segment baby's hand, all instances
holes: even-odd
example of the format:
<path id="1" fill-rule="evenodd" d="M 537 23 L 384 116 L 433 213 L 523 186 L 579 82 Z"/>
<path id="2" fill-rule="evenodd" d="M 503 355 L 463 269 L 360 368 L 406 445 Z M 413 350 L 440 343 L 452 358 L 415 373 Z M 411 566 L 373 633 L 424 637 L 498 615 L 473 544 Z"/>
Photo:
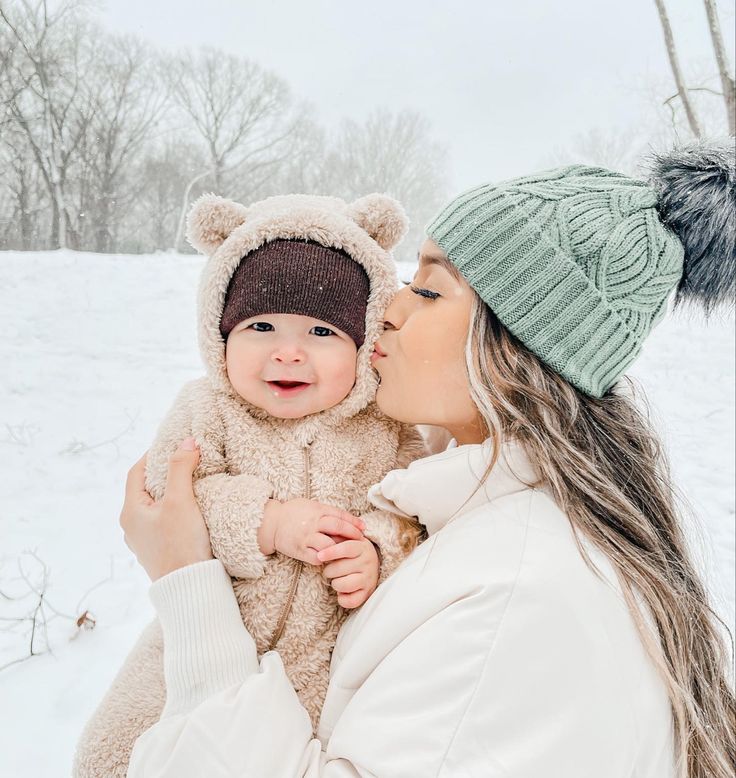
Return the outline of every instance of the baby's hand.
<path id="1" fill-rule="evenodd" d="M 266 504 L 261 527 L 258 534 L 259 545 L 265 556 L 277 551 L 293 558 L 314 565 L 322 564 L 317 557 L 318 552 L 336 543 L 332 536 L 357 541 L 362 540 L 365 524 L 362 519 L 356 517 L 341 509 L 314 501 L 300 498 L 282 502 L 271 500 Z"/>
<path id="2" fill-rule="evenodd" d="M 356 608 L 363 604 L 375 590 L 378 584 L 380 560 L 374 544 L 366 538 L 356 540 L 346 540 L 321 550 L 317 555 L 320 562 L 324 563 L 323 576 L 331 582 L 332 587 L 338 594 L 338 602 L 342 607 L 350 609 Z"/>

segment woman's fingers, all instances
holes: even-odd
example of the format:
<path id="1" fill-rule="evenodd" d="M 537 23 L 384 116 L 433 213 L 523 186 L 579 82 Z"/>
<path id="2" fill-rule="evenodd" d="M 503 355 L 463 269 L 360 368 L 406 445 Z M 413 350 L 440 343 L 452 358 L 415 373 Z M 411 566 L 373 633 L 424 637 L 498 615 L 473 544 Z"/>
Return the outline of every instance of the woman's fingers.
<path id="1" fill-rule="evenodd" d="M 199 462 L 199 450 L 193 438 L 189 437 L 182 441 L 177 449 L 171 456 L 169 460 L 165 491 L 163 499 L 166 502 L 194 499 L 193 486 L 193 474 Z"/>
<path id="2" fill-rule="evenodd" d="M 338 535 L 350 539 L 359 540 L 363 538 L 363 533 L 355 524 L 337 516 L 329 515 L 324 515 L 318 520 L 317 528 L 319 532 L 330 535 Z"/>
<path id="3" fill-rule="evenodd" d="M 193 492 L 192 475 L 200 458 L 192 439 L 188 445 L 181 445 L 171 458 L 168 473 L 166 498 L 155 503 L 145 490 L 145 456 L 140 459 L 129 472 L 126 484 L 126 494 L 120 520 L 125 542 L 153 581 L 173 571 L 192 564 L 213 558 L 208 531 Z"/>
<path id="4" fill-rule="evenodd" d="M 359 573 L 353 573 L 341 577 L 335 578 L 331 581 L 331 585 L 334 590 L 340 594 L 349 594 L 360 590 L 364 583 L 363 576 Z"/>
<path id="5" fill-rule="evenodd" d="M 125 501 L 141 502 L 144 504 L 151 504 L 154 502 L 150 495 L 146 490 L 145 485 L 145 472 L 147 455 L 147 451 L 130 469 L 127 476 L 125 490 Z"/>
<path id="6" fill-rule="evenodd" d="M 133 549 L 128 541 L 127 532 L 139 519 L 140 513 L 154 505 L 154 501 L 145 488 L 145 481 L 146 453 L 129 469 L 126 481 L 124 501 L 118 521 L 124 535 L 124 539 L 128 548 Z"/>

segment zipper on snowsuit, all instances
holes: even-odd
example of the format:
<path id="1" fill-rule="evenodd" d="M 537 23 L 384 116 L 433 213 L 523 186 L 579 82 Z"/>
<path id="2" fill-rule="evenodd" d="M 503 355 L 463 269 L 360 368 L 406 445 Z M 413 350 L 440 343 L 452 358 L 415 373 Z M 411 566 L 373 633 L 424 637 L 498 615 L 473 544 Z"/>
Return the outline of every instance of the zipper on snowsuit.
<path id="1" fill-rule="evenodd" d="M 304 567 L 304 563 L 299 561 L 293 574 L 288 594 L 283 608 L 281 612 L 274 632 L 268 647 L 268 651 L 274 650 L 280 639 L 285 628 L 286 622 L 291 611 L 298 586 Z M 311 481 L 309 448 L 308 446 L 303 449 L 304 461 L 304 497 L 311 500 Z"/>

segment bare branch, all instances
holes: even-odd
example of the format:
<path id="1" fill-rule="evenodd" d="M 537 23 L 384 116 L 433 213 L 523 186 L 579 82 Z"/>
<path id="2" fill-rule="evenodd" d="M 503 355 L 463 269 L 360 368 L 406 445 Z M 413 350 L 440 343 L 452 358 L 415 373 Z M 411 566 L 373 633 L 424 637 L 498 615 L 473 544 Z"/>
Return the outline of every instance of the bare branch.
<path id="1" fill-rule="evenodd" d="M 721 31 L 715 0 L 704 0 L 710 33 L 722 86 L 722 90 L 727 117 L 728 126 L 730 135 L 736 134 L 736 82 L 732 74 Z"/>
<path id="2" fill-rule="evenodd" d="M 26 650 L 24 654 L 0 666 L 0 672 L 8 668 L 44 653 L 53 653 L 48 632 L 49 622 L 58 617 L 75 625 L 76 630 L 72 635 L 73 640 L 82 629 L 94 628 L 96 620 L 89 610 L 85 610 L 78 616 L 69 615 L 49 603 L 48 596 L 50 575 L 48 567 L 35 551 L 26 551 L 17 561 L 19 579 L 25 586 L 25 591 L 20 595 L 15 597 L 4 593 L 3 597 L 9 601 L 19 602 L 33 596 L 33 603 L 26 611 L 17 616 L 0 617 L 0 621 L 6 624 L 0 631 L 5 632 L 28 630 L 19 636 L 25 640 Z M 77 612 L 90 593 L 113 578 L 113 563 L 110 559 L 110 575 L 92 586 L 82 595 L 76 608 Z M 38 566 L 38 581 L 34 581 L 30 573 L 23 564 L 23 556 L 30 557 Z M 39 648 L 39 640 L 43 644 Z"/>
<path id="3" fill-rule="evenodd" d="M 688 91 L 685 85 L 680 66 L 670 22 L 665 5 L 663 0 L 654 0 L 659 16 L 664 36 L 665 44 L 676 87 L 682 103 L 691 131 L 695 137 L 701 137 L 702 132 L 688 95 Z"/>
<path id="4" fill-rule="evenodd" d="M 61 455 L 68 454 L 75 455 L 81 453 L 87 453 L 108 445 L 114 446 L 119 456 L 119 449 L 116 442 L 134 428 L 137 416 L 131 418 L 128 425 L 123 430 L 113 437 L 106 439 L 94 444 L 87 444 L 82 441 L 75 439 L 59 452 Z"/>

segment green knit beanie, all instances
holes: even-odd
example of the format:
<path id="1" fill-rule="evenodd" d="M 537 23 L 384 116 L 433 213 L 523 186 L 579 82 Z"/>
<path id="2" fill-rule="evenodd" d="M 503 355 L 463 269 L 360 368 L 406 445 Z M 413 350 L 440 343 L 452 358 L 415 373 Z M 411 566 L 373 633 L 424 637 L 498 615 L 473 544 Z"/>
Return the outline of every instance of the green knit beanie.
<path id="1" fill-rule="evenodd" d="M 664 225 L 657 210 L 658 194 L 651 185 L 610 171 L 586 166 L 569 166 L 502 183 L 476 187 L 455 198 L 428 226 L 427 235 L 434 240 L 508 330 L 541 359 L 581 391 L 601 398 L 636 358 L 648 334 L 665 313 L 668 299 L 683 275 L 683 246 L 677 235 Z"/>

